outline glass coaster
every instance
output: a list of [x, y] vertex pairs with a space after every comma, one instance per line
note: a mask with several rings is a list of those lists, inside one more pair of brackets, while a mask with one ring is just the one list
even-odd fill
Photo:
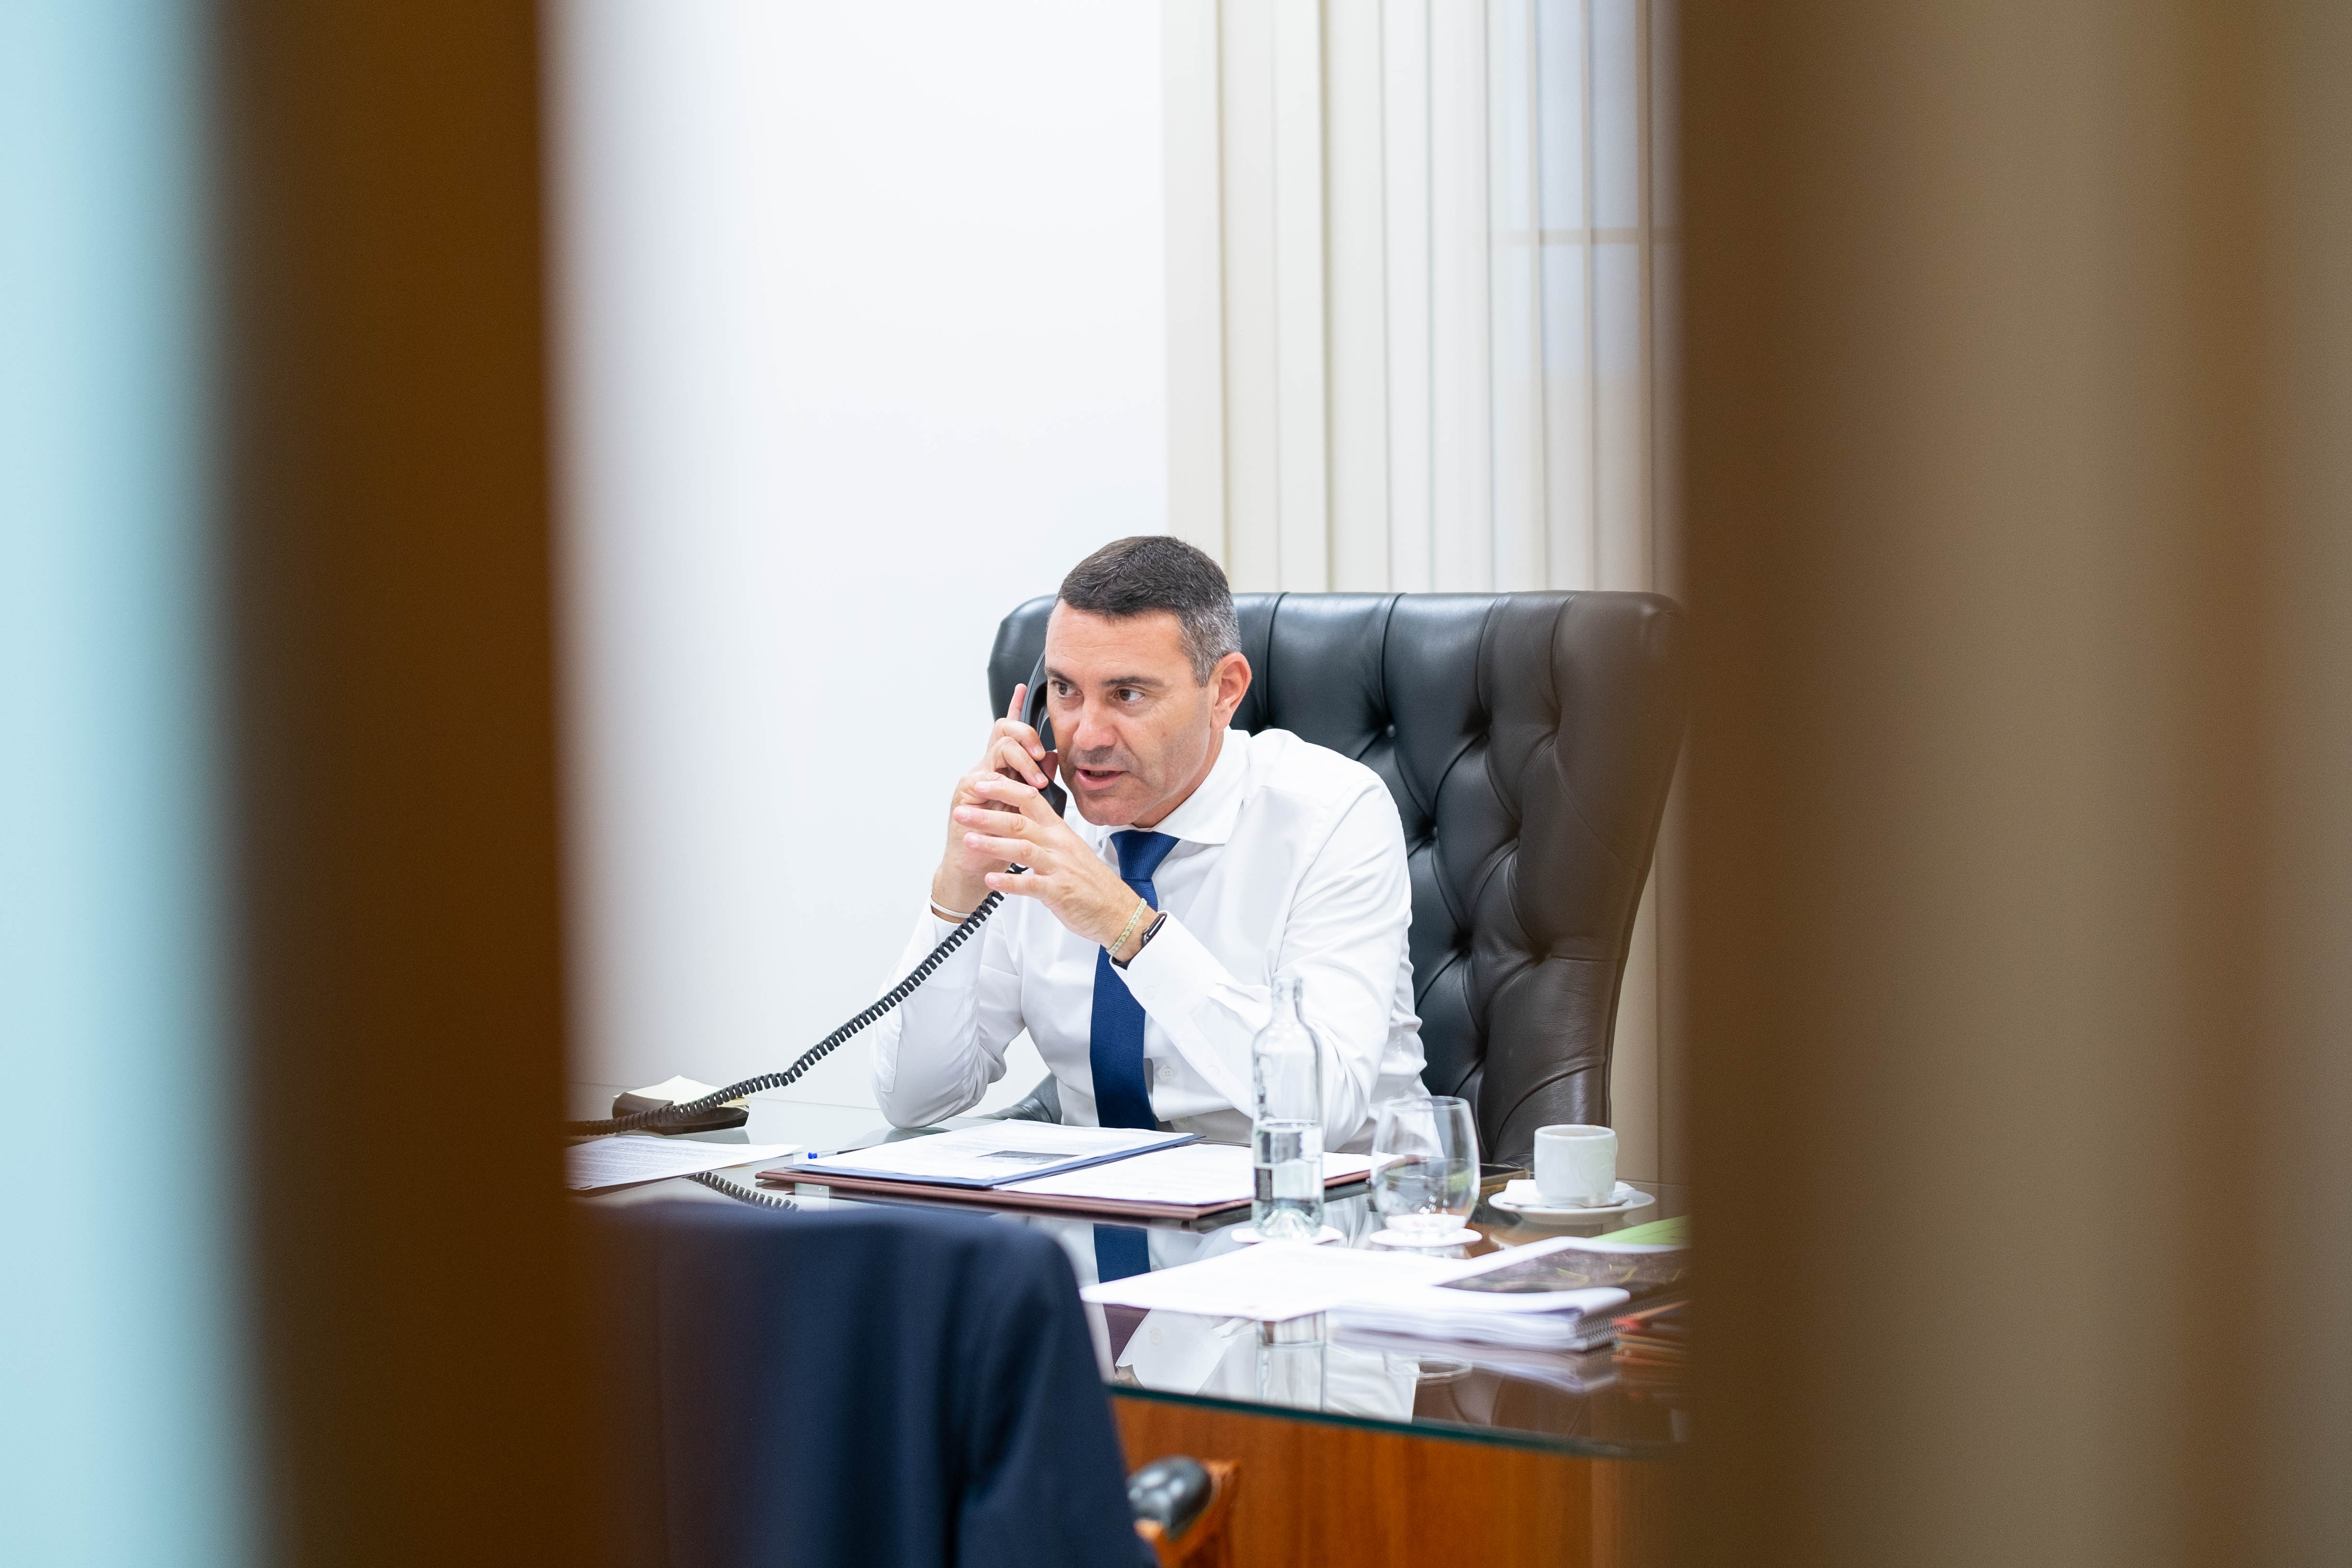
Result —
[[1408, 1248], [1429, 1248], [1465, 1245], [1481, 1239], [1481, 1232], [1464, 1226], [1454, 1230], [1432, 1233], [1402, 1231], [1392, 1228], [1385, 1228], [1373, 1234], [1369, 1239], [1375, 1246]]
[[[1259, 1235], [1255, 1226], [1244, 1225], [1232, 1232], [1233, 1240], [1241, 1245], [1255, 1245], [1265, 1239]], [[1322, 1245], [1343, 1240], [1342, 1232], [1327, 1224], [1313, 1239], [1314, 1244]]]

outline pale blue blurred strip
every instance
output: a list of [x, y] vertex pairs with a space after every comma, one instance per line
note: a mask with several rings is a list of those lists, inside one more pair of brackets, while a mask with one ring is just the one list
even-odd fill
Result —
[[152, 1568], [241, 1563], [249, 1557], [235, 1227], [225, 1134], [224, 941], [215, 847], [214, 627], [210, 616], [201, 9], [169, 0], [0, 0], [0, 1089], [8, 1111], [0, 1128], [0, 1558], [25, 1564]]

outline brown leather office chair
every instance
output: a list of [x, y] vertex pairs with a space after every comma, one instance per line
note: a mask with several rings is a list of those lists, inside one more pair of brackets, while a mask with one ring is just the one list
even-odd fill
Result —
[[[1414, 883], [1410, 943], [1429, 1089], [1472, 1100], [1487, 1160], [1528, 1163], [1536, 1127], [1560, 1122], [1609, 1123], [1612, 1040], [1622, 972], [1685, 725], [1688, 657], [1685, 616], [1672, 600], [1645, 593], [1544, 592], [1498, 595], [1238, 595], [1235, 602], [1255, 682], [1234, 722], [1248, 731], [1276, 726], [1367, 763], [1387, 782], [1402, 816]], [[992, 712], [1004, 713], [1014, 686], [1036, 673], [1053, 598], [1026, 602], [1002, 622], [989, 667]], [[1059, 1117], [1048, 1079], [1027, 1112]]]

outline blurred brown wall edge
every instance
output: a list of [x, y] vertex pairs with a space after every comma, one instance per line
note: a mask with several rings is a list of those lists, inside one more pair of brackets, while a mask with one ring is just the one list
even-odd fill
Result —
[[281, 1564], [480, 1564], [583, 1561], [586, 1524], [577, 1452], [587, 1393], [570, 1361], [574, 1307], [558, 1178], [563, 1011], [542, 278], [537, 16], [521, 0], [419, 0], [357, 6], [230, 0], [213, 10], [230, 458], [224, 476], [242, 937], [247, 1167], [266, 1537]]
[[1688, 780], [1693, 1194], [1706, 1251], [1693, 1561], [1752, 1564], [2340, 1563], [2352, 1560], [2352, 8], [2336, 4], [1683, 4], [1688, 589], [1700, 663]]

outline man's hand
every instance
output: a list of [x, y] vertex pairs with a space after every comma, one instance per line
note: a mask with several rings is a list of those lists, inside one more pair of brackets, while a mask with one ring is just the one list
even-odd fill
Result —
[[998, 864], [1017, 863], [1028, 868], [1018, 876], [999, 868], [984, 875], [987, 889], [1039, 900], [1068, 930], [1105, 947], [1128, 932], [1114, 958], [1130, 957], [1147, 921], [1135, 919], [1141, 900], [1087, 843], [1047, 806], [1037, 788], [992, 773], [971, 781], [979, 802], [957, 806], [951, 814], [962, 827], [966, 852]]
[[946, 852], [934, 878], [930, 896], [942, 909], [970, 912], [984, 897], [990, 886], [983, 880], [988, 873], [1004, 869], [1006, 858], [977, 853], [967, 845], [965, 828], [955, 814], [968, 806], [998, 811], [1011, 808], [992, 805], [977, 787], [983, 779], [1011, 779], [1024, 781], [1039, 790], [1049, 783], [1057, 764], [1057, 753], [1046, 752], [1036, 731], [1021, 720], [1028, 688], [1017, 684], [1006, 714], [992, 724], [979, 763], [959, 780], [951, 802]]

